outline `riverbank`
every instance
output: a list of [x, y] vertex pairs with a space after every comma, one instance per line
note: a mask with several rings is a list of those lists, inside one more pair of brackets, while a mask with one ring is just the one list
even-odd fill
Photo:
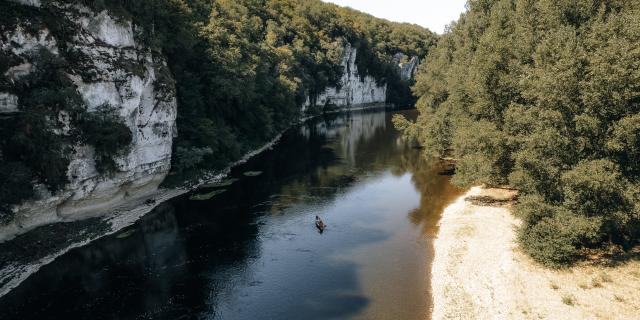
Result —
[[437, 238], [434, 243], [435, 255], [432, 267], [433, 319], [636, 319], [640, 311], [640, 260], [629, 261], [613, 267], [585, 265], [559, 270], [545, 268], [535, 263], [518, 249], [516, 241], [516, 230], [521, 222], [511, 214], [509, 201], [477, 201], [496, 197], [504, 200], [516, 192], [511, 190], [474, 187], [445, 209], [442, 215]]
[[103, 237], [116, 233], [134, 223], [161, 204], [172, 199], [193, 191], [206, 184], [219, 182], [226, 178], [232, 169], [245, 163], [252, 158], [275, 146], [287, 130], [319, 116], [343, 112], [365, 111], [381, 109], [379, 105], [363, 105], [345, 109], [335, 110], [315, 115], [307, 115], [292, 123], [290, 127], [282, 131], [271, 140], [260, 147], [248, 152], [240, 159], [230, 164], [222, 170], [209, 172], [195, 181], [176, 187], [160, 188], [151, 194], [139, 197], [134, 197], [104, 212], [98, 212], [92, 217], [81, 217], [77, 219], [62, 219], [33, 229], [17, 232], [0, 234], [0, 298], [8, 293], [41, 268], [71, 250], [85, 245]]

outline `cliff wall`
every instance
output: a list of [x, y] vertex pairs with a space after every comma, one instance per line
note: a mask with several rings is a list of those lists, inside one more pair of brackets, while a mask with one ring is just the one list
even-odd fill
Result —
[[[130, 22], [120, 21], [106, 12], [94, 12], [83, 6], [53, 3], [46, 3], [47, 10], [56, 14], [67, 26], [71, 26], [72, 34], [65, 34], [63, 39], [52, 33], [48, 25], [37, 17], [24, 19], [1, 34], [0, 54], [15, 62], [3, 75], [5, 81], [17, 87], [21, 79], [37, 72], [43, 50], [56, 57], [62, 58], [69, 65], [64, 69], [82, 100], [84, 109], [90, 113], [105, 105], [114, 108], [131, 132], [132, 140], [125, 153], [115, 157], [116, 171], [109, 174], [101, 174], [97, 169], [93, 146], [80, 142], [73, 143], [70, 148], [67, 176], [68, 183], [60, 190], [52, 193], [40, 182], [35, 182], [36, 198], [15, 208], [13, 220], [0, 227], [0, 240], [43, 224], [101, 214], [114, 205], [132, 198], [143, 197], [155, 191], [170, 169], [173, 137], [176, 131], [176, 100], [174, 84], [164, 58], [138, 43], [134, 34], [134, 28]], [[12, 91], [18, 90], [10, 85], [5, 92], [0, 92], [0, 115], [19, 117], [23, 110], [20, 99]], [[48, 125], [58, 136], [70, 136], [74, 128], [70, 125], [68, 112], [61, 109]], [[15, 1], [30, 6], [45, 6], [38, 1]]]
[[348, 44], [345, 46], [343, 58], [341, 64], [344, 70], [339, 87], [329, 87], [314, 97], [309, 97], [303, 107], [303, 111], [313, 107], [335, 106], [342, 109], [357, 108], [374, 104], [382, 104], [386, 102], [387, 94], [387, 85], [378, 83], [374, 78], [368, 75], [363, 77], [360, 76], [356, 63], [357, 55], [357, 49]]
[[[176, 85], [161, 49], [148, 47], [142, 39], [144, 32], [126, 17], [116, 16], [112, 11], [92, 9], [77, 2], [26, 0], [11, 0], [21, 6], [16, 20], [0, 27], [0, 120], [18, 122], [29, 113], [43, 118], [46, 123], [46, 130], [65, 142], [66, 177], [64, 185], [57, 189], [51, 188], [51, 183], [40, 177], [31, 181], [35, 195], [13, 209], [9, 218], [0, 218], [0, 242], [42, 225], [103, 215], [117, 207], [155, 196], [159, 186], [170, 171], [172, 163], [172, 146], [176, 132], [177, 104]], [[115, 111], [119, 120], [131, 133], [131, 140], [124, 153], [113, 154], [114, 170], [106, 172], [100, 169], [100, 154], [78, 128], [74, 115], [78, 110], [62, 107], [44, 106], [45, 114], [25, 101], [25, 92], [36, 92], [33, 79], [51, 71], [43, 67], [54, 60], [72, 90], [80, 99], [82, 112], [93, 115], [107, 106]], [[349, 109], [385, 104], [388, 96], [388, 85], [378, 81], [370, 75], [362, 76], [356, 64], [358, 53], [356, 48], [346, 43], [341, 63], [343, 73], [338, 86], [330, 87], [311, 97], [301, 107], [301, 116], [310, 111], [325, 108]], [[411, 77], [417, 62], [417, 57], [397, 70], [402, 78]], [[0, 161], [6, 160], [0, 149]], [[19, 128], [29, 131], [28, 125]]]

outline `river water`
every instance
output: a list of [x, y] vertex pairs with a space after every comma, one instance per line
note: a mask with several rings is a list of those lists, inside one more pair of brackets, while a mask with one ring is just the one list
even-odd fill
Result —
[[[437, 229], [436, 225], [443, 208], [463, 192], [450, 184], [441, 164], [428, 161], [401, 139], [391, 123], [392, 112], [368, 111], [318, 117], [288, 131], [274, 148], [257, 156], [231, 172], [231, 185], [196, 191], [201, 194], [216, 190], [226, 190], [208, 200], [190, 200], [189, 194], [162, 204], [135, 224], [115, 234], [70, 251], [44, 267], [0, 300], [0, 319], [428, 319], [430, 304], [430, 262], [433, 255], [432, 241]], [[328, 225], [323, 233], [319, 233], [313, 224], [316, 214]], [[406, 116], [415, 118], [415, 111], [403, 111]]]

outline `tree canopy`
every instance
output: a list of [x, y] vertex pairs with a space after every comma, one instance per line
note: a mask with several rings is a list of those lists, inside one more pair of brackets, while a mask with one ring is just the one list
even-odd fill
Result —
[[[216, 1], [190, 0], [105, 0], [100, 2], [90, 1], [86, 3], [98, 10], [105, 8], [133, 21], [139, 28], [141, 38], [168, 57], [169, 65], [177, 84], [179, 112], [178, 124], [179, 136], [176, 142], [176, 168], [188, 167], [180, 164], [181, 156], [193, 152], [202, 155], [199, 167], [218, 168], [239, 157], [243, 152], [264, 142], [286, 127], [299, 116], [300, 107], [308, 96], [316, 95], [329, 86], [337, 86], [343, 70], [340, 64], [345, 45], [349, 43], [358, 49], [357, 63], [360, 76], [371, 75], [379, 82], [388, 84], [392, 93], [409, 87], [400, 80], [392, 60], [394, 54], [399, 52], [423, 58], [436, 41], [436, 35], [416, 25], [389, 22], [354, 10], [315, 0], [221, 0]], [[391, 99], [407, 99], [407, 95], [390, 95]], [[189, 166], [194, 166], [192, 157], [188, 157]], [[389, 101], [402, 104], [406, 101]]]
[[525, 198], [516, 210], [524, 219], [520, 237], [523, 248], [539, 261], [554, 265], [573, 261], [587, 248], [597, 248], [608, 242], [628, 248], [640, 240], [640, 208], [638, 198], [640, 187], [640, 89], [640, 4], [636, 1], [610, 0], [477, 0], [469, 2], [467, 12], [449, 28], [421, 66], [413, 91], [419, 98], [420, 116], [414, 124], [401, 118], [395, 119], [397, 126], [425, 145], [425, 155], [452, 156], [458, 160], [454, 182], [463, 185], [483, 183], [491, 185], [509, 185], [520, 189]]
[[[60, 55], [55, 57], [42, 50], [37, 58], [36, 72], [20, 83], [11, 83], [0, 76], [0, 89], [18, 95], [22, 112], [13, 118], [2, 118], [0, 145], [0, 214], [34, 195], [32, 185], [42, 183], [52, 192], [66, 186], [70, 149], [77, 142], [95, 146], [99, 172], [108, 173], [117, 169], [113, 157], [127, 150], [132, 134], [106, 105], [99, 113], [89, 114], [77, 90], [66, 74], [76, 56], [68, 44], [77, 26], [59, 11], [67, 10], [59, 2], [79, 4], [98, 12], [105, 10], [118, 21], [131, 21], [136, 41], [140, 48], [167, 57], [168, 69], [157, 73], [164, 83], [172, 83], [168, 77], [175, 79], [178, 107], [178, 136], [174, 142], [172, 166], [176, 171], [223, 168], [249, 150], [265, 143], [300, 117], [301, 107], [307, 97], [316, 95], [329, 86], [338, 86], [343, 70], [340, 64], [346, 43], [358, 49], [357, 63], [360, 76], [370, 75], [389, 86], [389, 92], [405, 92], [410, 84], [399, 79], [392, 58], [398, 52], [422, 58], [435, 43], [436, 35], [416, 25], [393, 23], [353, 10], [315, 0], [175, 0], [43, 0], [40, 9], [11, 2], [2, 2], [0, 17], [5, 22], [0, 29], [9, 30], [20, 23], [48, 29], [58, 44]], [[55, 119], [62, 110], [70, 117], [74, 139], [62, 137], [47, 119]], [[0, 56], [0, 75], [16, 64], [10, 57]], [[404, 94], [389, 95], [391, 102], [401, 104], [412, 98]]]

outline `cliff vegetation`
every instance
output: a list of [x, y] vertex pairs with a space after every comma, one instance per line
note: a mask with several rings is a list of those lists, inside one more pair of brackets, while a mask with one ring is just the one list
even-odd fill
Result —
[[140, 26], [140, 34], [154, 49], [162, 51], [168, 58], [170, 68], [177, 84], [179, 112], [178, 119], [179, 134], [174, 147], [173, 169], [180, 171], [198, 168], [214, 169], [222, 167], [273, 137], [300, 116], [300, 107], [309, 96], [313, 97], [329, 86], [338, 86], [343, 71], [340, 63], [345, 45], [350, 42], [358, 51], [357, 65], [361, 76], [371, 75], [390, 88], [389, 102], [401, 105], [411, 104], [413, 97], [405, 94], [409, 83], [400, 79], [392, 59], [394, 54], [401, 52], [407, 55], [424, 57], [436, 39], [435, 34], [415, 25], [391, 23], [356, 11], [317, 1], [288, 0], [192, 1], [145, 0], [141, 1], [111, 1], [103, 1], [103, 6]]
[[[186, 173], [222, 168], [248, 151], [263, 144], [300, 117], [304, 101], [331, 86], [338, 86], [343, 72], [341, 62], [346, 45], [351, 44], [358, 52], [356, 64], [361, 77], [372, 76], [380, 83], [387, 85], [389, 102], [399, 105], [411, 104], [414, 97], [407, 93], [410, 82], [400, 78], [393, 56], [398, 53], [423, 58], [436, 41], [436, 35], [416, 25], [392, 23], [352, 10], [314, 0], [225, 0], [217, 1], [195, 0], [58, 0], [22, 1], [14, 0], [0, 4], [2, 51], [0, 55], [0, 99], [13, 99], [17, 108], [0, 114], [0, 216], [9, 219], [10, 207], [36, 196], [45, 198], [70, 184], [70, 165], [77, 145], [90, 145], [98, 173], [93, 188], [110, 175], [131, 169], [119, 168], [117, 158], [134, 149], [141, 153], [130, 158], [135, 159], [145, 156], [142, 152], [153, 144], [135, 145], [140, 135], [148, 137], [130, 113], [125, 120], [121, 111], [126, 100], [140, 94], [136, 79], [152, 79], [154, 91], [162, 91], [169, 105], [175, 91], [178, 108], [177, 137], [173, 142], [172, 168], [182, 179]], [[16, 53], [15, 34], [36, 35], [40, 38], [29, 38], [43, 50]], [[88, 98], [110, 99], [114, 94], [118, 105], [87, 105]], [[159, 137], [170, 137], [172, 125], [161, 128], [151, 124]], [[140, 164], [140, 171], [155, 164]], [[133, 31], [133, 40], [127, 33]]]

